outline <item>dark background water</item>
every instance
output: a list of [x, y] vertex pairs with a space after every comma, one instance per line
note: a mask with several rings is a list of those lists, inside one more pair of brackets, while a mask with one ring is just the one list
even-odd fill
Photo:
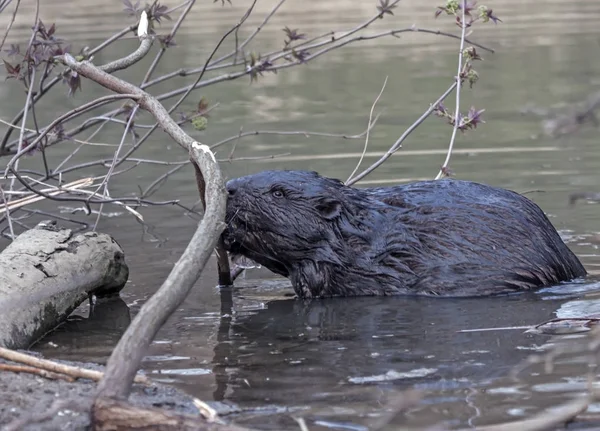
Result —
[[[570, 391], [538, 391], [533, 380], [517, 390], [502, 379], [510, 369], [549, 338], [516, 330], [458, 333], [462, 329], [530, 325], [555, 317], [559, 309], [571, 316], [598, 309], [592, 292], [578, 302], [551, 294], [475, 300], [387, 299], [344, 299], [303, 304], [283, 295], [289, 285], [262, 271], [250, 270], [232, 304], [223, 304], [216, 286], [215, 265], [212, 260], [188, 299], [162, 328], [142, 368], [204, 400], [232, 401], [244, 406], [276, 405], [307, 408], [297, 413], [308, 416], [312, 430], [327, 426], [327, 421], [364, 427], [372, 422], [389, 395], [414, 386], [428, 390], [427, 401], [396, 420], [398, 426], [426, 426], [438, 423], [490, 423], [533, 412], [566, 398]], [[567, 198], [576, 191], [600, 192], [598, 129], [587, 124], [567, 135], [552, 138], [543, 134], [541, 119], [527, 110], [567, 107], [600, 90], [600, 35], [597, 28], [600, 6], [597, 1], [546, 2], [495, 0], [488, 3], [504, 21], [500, 25], [476, 25], [473, 39], [496, 50], [495, 55], [481, 51], [484, 61], [476, 65], [481, 77], [475, 88], [463, 92], [462, 107], [485, 108], [484, 123], [476, 131], [459, 136], [450, 166], [458, 178], [480, 181], [525, 193], [542, 207], [594, 277], [599, 265], [598, 206], [582, 203], [570, 208]], [[450, 85], [456, 66], [458, 41], [425, 34], [404, 34], [400, 39], [386, 38], [350, 45], [302, 66], [266, 75], [251, 85], [247, 77], [196, 90], [181, 110], [191, 110], [202, 95], [219, 105], [211, 114], [207, 131], [187, 131], [208, 146], [244, 130], [308, 131], [354, 135], [366, 129], [369, 111], [387, 75], [387, 86], [377, 108], [384, 111], [371, 136], [363, 167], [375, 160]], [[102, 218], [98, 229], [112, 234], [125, 250], [132, 275], [120, 301], [100, 305], [93, 319], [73, 321], [36, 346], [47, 356], [103, 362], [138, 308], [160, 285], [192, 235], [197, 219], [176, 206], [140, 208], [151, 230], [147, 231], [121, 208], [104, 207], [115, 216]], [[235, 157], [262, 157], [290, 153], [284, 157], [221, 163], [228, 178], [266, 169], [314, 169], [325, 175], [347, 179], [362, 152], [364, 139], [262, 135], [240, 139], [236, 146]], [[350, 29], [374, 15], [375, 1], [287, 1], [251, 45], [254, 51], [263, 53], [282, 47], [284, 25], [299, 29], [310, 37], [331, 30]], [[183, 67], [199, 67], [222, 34], [243, 14], [250, 2], [233, 0], [233, 7], [206, 0], [197, 2], [176, 39], [177, 47], [169, 50], [154, 77]], [[41, 1], [41, 18], [47, 23], [56, 22], [59, 35], [72, 42], [76, 51], [83, 45], [92, 46], [131, 23], [119, 1], [91, 2]], [[452, 128], [432, 116], [405, 142], [404, 148], [360, 184], [388, 184], [434, 177], [444, 159]], [[450, 18], [433, 20], [434, 8], [444, 2], [404, 0], [393, 16], [377, 22], [369, 32], [415, 26], [458, 33]], [[38, 119], [45, 122], [83, 102], [107, 93], [100, 87], [84, 80], [82, 93], [67, 99], [64, 85], [49, 93], [38, 107]], [[144, 164], [112, 180], [110, 190], [113, 197], [137, 192], [172, 167]], [[177, 171], [152, 198], [156, 200], [178, 199], [190, 208], [198, 201], [190, 166]], [[187, 156], [162, 133], [156, 133], [136, 156], [180, 162]], [[0, 118], [9, 120], [22, 107], [23, 91], [13, 80], [0, 84]], [[26, 43], [33, 15], [33, 2], [24, 2], [8, 42]], [[112, 156], [113, 147], [89, 145], [65, 166]], [[137, 47], [132, 38], [116, 43], [95, 57], [98, 64], [121, 56]], [[277, 2], [261, 0], [240, 34], [247, 37]], [[117, 75], [139, 83], [159, 45], [138, 66]], [[155, 95], [192, 83], [194, 77], [172, 79], [149, 89]], [[283, 422], [258, 417], [250, 420], [256, 426], [297, 429], [295, 422], [284, 415]], [[92, 142], [118, 144], [122, 127], [105, 127]], [[55, 165], [73, 150], [75, 144], [65, 143], [52, 149], [49, 160]], [[571, 382], [581, 370], [546, 377], [547, 382]], [[395, 378], [389, 382], [361, 383], [359, 379], [388, 374]], [[228, 158], [232, 144], [219, 148], [217, 157]], [[40, 158], [31, 158], [22, 166], [40, 168]], [[0, 16], [0, 28], [4, 28], [10, 14]], [[105, 173], [105, 169], [86, 170], [85, 175]], [[53, 209], [55, 204], [41, 202], [38, 208]], [[151, 123], [147, 116], [140, 115], [139, 124]], [[230, 42], [218, 54], [229, 52]], [[75, 171], [67, 180], [81, 177]], [[164, 20], [162, 30], [173, 23]], [[85, 306], [77, 314], [86, 317]]]

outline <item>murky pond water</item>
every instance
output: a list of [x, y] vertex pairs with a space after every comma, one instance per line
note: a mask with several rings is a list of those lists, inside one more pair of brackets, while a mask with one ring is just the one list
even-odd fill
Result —
[[[597, 205], [569, 206], [569, 194], [581, 191], [600, 192], [598, 129], [587, 124], [565, 136], [551, 138], [542, 134], [541, 120], [530, 111], [579, 102], [600, 89], [600, 32], [600, 4], [595, 0], [533, 2], [510, 0], [488, 2], [503, 20], [503, 24], [476, 26], [473, 39], [496, 50], [495, 55], [481, 51], [485, 61], [477, 65], [481, 78], [474, 89], [463, 92], [463, 107], [485, 108], [485, 123], [473, 132], [459, 136], [450, 166], [458, 178], [480, 181], [525, 193], [542, 207], [590, 272], [590, 281], [555, 292], [490, 299], [359, 298], [301, 302], [289, 297], [289, 284], [262, 270], [250, 270], [234, 292], [216, 290], [215, 264], [212, 260], [191, 295], [161, 330], [142, 366], [157, 379], [178, 385], [200, 399], [233, 402], [242, 407], [273, 407], [243, 419], [258, 428], [299, 429], [291, 416], [305, 416], [311, 429], [367, 429], [398, 392], [414, 387], [427, 390], [424, 401], [393, 420], [398, 427], [459, 426], [486, 424], [518, 418], [565, 400], [579, 387], [584, 365], [551, 376], [526, 374], [519, 385], [505, 379], [510, 370], [551, 337], [527, 333], [522, 329], [470, 332], [461, 330], [533, 325], [555, 317], [600, 314], [595, 278], [600, 272], [600, 225]], [[303, 131], [355, 135], [366, 129], [369, 111], [387, 75], [388, 82], [377, 109], [385, 111], [371, 134], [363, 167], [377, 159], [450, 84], [456, 67], [457, 41], [424, 34], [406, 34], [399, 39], [385, 38], [349, 45], [301, 67], [268, 74], [251, 85], [246, 78], [199, 89], [181, 110], [190, 110], [202, 95], [220, 105], [212, 112], [206, 131], [189, 133], [210, 146], [243, 130]], [[150, 227], [146, 229], [118, 208], [103, 208], [118, 213], [102, 218], [98, 229], [112, 234], [125, 249], [132, 276], [120, 300], [100, 304], [92, 318], [86, 319], [86, 310], [36, 347], [48, 356], [103, 362], [141, 304], [160, 286], [193, 233], [197, 218], [173, 206], [140, 209]], [[263, 134], [238, 140], [234, 158], [261, 157], [257, 160], [235, 160], [221, 164], [229, 178], [270, 168], [311, 169], [346, 180], [363, 150], [364, 140], [299, 135], [291, 136]], [[306, 1], [288, 0], [255, 40], [252, 50], [265, 53], [283, 45], [283, 26], [298, 28], [310, 36], [353, 27], [374, 15], [376, 1]], [[233, 6], [207, 1], [198, 2], [154, 77], [183, 67], [199, 67], [220, 37], [243, 13], [250, 2], [233, 0]], [[76, 49], [86, 44], [92, 46], [131, 23], [118, 1], [103, 2], [54, 0], [40, 3], [43, 22], [56, 21], [59, 35], [71, 40]], [[405, 142], [404, 148], [360, 184], [387, 184], [434, 177], [444, 158], [451, 130], [442, 120], [432, 117]], [[432, 19], [437, 1], [404, 0], [389, 18], [375, 24], [377, 30], [417, 26], [456, 32], [449, 20]], [[38, 110], [39, 121], [46, 121], [84, 101], [105, 93], [84, 80], [84, 92], [68, 100], [64, 87], [49, 94]], [[152, 197], [156, 200], [178, 199], [189, 208], [198, 201], [190, 166], [175, 173]], [[122, 196], [146, 186], [172, 166], [144, 165], [120, 176], [111, 183], [111, 195]], [[159, 132], [139, 150], [136, 157], [178, 161], [187, 157]], [[22, 89], [10, 81], [1, 86], [0, 118], [10, 119], [21, 108]], [[34, 3], [25, 1], [9, 42], [27, 40]], [[278, 2], [260, 0], [242, 33], [248, 35]], [[111, 156], [114, 149], [96, 145], [77, 155], [67, 166]], [[124, 55], [136, 46], [131, 39], [118, 43], [95, 57], [99, 63]], [[150, 88], [157, 95], [193, 82], [194, 77], [179, 77]], [[122, 129], [114, 126], [93, 137], [95, 142], [118, 143]], [[151, 59], [119, 75], [139, 83]], [[69, 143], [52, 149], [51, 163], [62, 160], [73, 148]], [[233, 142], [220, 148], [218, 157], [229, 158]], [[39, 159], [23, 162], [39, 168]], [[1, 29], [9, 17], [1, 16]], [[92, 224], [96, 217], [81, 218]], [[150, 123], [143, 115], [139, 124]]]

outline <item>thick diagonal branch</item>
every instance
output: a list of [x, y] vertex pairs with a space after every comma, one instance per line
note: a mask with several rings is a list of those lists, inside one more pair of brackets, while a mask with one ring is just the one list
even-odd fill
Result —
[[215, 246], [224, 227], [226, 195], [221, 172], [214, 155], [208, 147], [195, 141], [181, 129], [158, 100], [138, 87], [103, 71], [88, 61], [77, 62], [72, 56], [66, 54], [60, 58], [67, 66], [84, 76], [117, 93], [136, 95], [139, 106], [151, 113], [164, 131], [178, 144], [189, 151], [191, 158], [198, 168], [205, 186], [204, 199], [206, 203], [204, 216], [190, 242], [164, 283], [152, 297], [146, 302], [117, 345], [107, 363], [105, 378], [99, 384], [97, 397], [125, 398], [129, 393], [133, 378], [148, 347], [159, 329], [185, 298], [199, 277]]

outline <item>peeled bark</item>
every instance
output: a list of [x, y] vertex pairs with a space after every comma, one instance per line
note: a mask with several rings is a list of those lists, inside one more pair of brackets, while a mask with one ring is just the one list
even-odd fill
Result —
[[109, 235], [91, 232], [74, 234], [71, 230], [58, 228], [53, 222], [42, 222], [32, 229], [20, 235], [0, 253], [0, 346], [15, 349], [28, 347], [67, 318], [69, 314], [92, 294], [100, 297], [116, 294], [124, 287], [128, 277], [128, 270], [122, 249]]

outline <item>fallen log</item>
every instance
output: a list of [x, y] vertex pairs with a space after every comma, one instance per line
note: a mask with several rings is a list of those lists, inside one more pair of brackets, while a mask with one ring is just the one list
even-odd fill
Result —
[[55, 222], [41, 222], [36, 227], [21, 234], [0, 253], [0, 346], [13, 349], [27, 348], [66, 319], [75, 308], [92, 295], [100, 297], [118, 294], [124, 286], [128, 278], [128, 268], [125, 262], [123, 250], [109, 235], [92, 232], [74, 234], [71, 230], [58, 228]]

